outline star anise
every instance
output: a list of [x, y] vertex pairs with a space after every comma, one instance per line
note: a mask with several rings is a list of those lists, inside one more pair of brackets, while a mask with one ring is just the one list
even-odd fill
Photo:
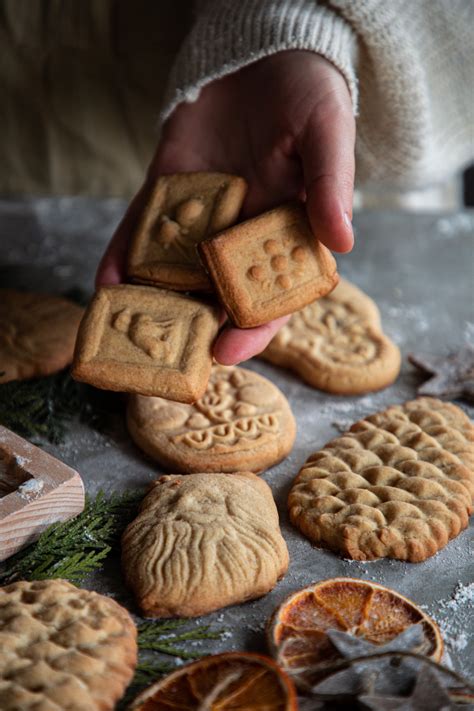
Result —
[[408, 355], [408, 360], [418, 368], [432, 376], [417, 389], [418, 394], [423, 395], [437, 397], [462, 398], [467, 400], [474, 401], [474, 345], [465, 345], [455, 352], [445, 355], [437, 355], [422, 353]]

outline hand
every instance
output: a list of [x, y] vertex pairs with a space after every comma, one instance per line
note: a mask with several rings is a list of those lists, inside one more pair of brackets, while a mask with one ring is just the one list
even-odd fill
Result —
[[[304, 199], [314, 234], [329, 248], [337, 252], [348, 252], [354, 244], [351, 224], [354, 171], [355, 124], [350, 95], [344, 78], [334, 66], [319, 55], [306, 51], [284, 51], [261, 60], [223, 79], [212, 82], [201, 93], [197, 102], [180, 104], [164, 125], [161, 141], [149, 168], [145, 183], [135, 197], [111, 241], [99, 267], [96, 281], [98, 285], [118, 283], [122, 280], [128, 243], [155, 179], [160, 174], [188, 171], [219, 171], [241, 175], [248, 181], [249, 189], [242, 213], [243, 218], [250, 217], [295, 197]], [[243, 330], [231, 327], [223, 330], [213, 347], [216, 360], [224, 364], [234, 364], [261, 352], [279, 328], [290, 317], [284, 317], [258, 328]]]

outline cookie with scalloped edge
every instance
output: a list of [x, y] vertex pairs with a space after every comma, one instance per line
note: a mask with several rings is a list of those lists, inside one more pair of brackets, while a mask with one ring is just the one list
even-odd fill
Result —
[[30, 582], [24, 581], [16, 582], [0, 589], [0, 708], [4, 711], [57, 711], [62, 708], [71, 711], [111, 711], [122, 696], [133, 675], [137, 659], [137, 630], [129, 613], [112, 599], [91, 591], [80, 589], [65, 580], [56, 579]]
[[145, 615], [152, 617], [195, 617], [223, 607], [259, 597], [270, 591], [288, 568], [288, 550], [280, 531], [277, 511], [269, 485], [253, 473], [200, 473], [185, 475], [165, 475], [155, 482], [143, 502], [138, 516], [127, 528], [122, 539], [122, 568], [127, 582]]
[[400, 370], [401, 358], [398, 347], [383, 333], [377, 306], [368, 296], [348, 281], [342, 279], [331, 293], [315, 301], [293, 315], [287, 324], [282, 327], [263, 352], [260, 357], [270, 362], [292, 370], [311, 386], [331, 393], [353, 395], [379, 390], [391, 384], [396, 378]]
[[429, 398], [420, 398], [372, 415], [354, 424], [350, 430], [310, 456], [294, 481], [288, 500], [290, 519], [312, 542], [357, 560], [370, 560], [383, 557], [419, 562], [436, 553], [467, 526], [469, 516], [473, 509], [474, 483], [473, 456], [473, 428], [467, 416], [456, 406]]
[[252, 371], [237, 367], [229, 367], [214, 365], [205, 394], [193, 404], [181, 404], [160, 398], [131, 395], [128, 402], [127, 421], [129, 432], [139, 447], [160, 464], [177, 472], [200, 472], [205, 471], [228, 472], [245, 470], [255, 472], [263, 471], [287, 456], [294, 443], [296, 428], [295, 421], [288, 402], [279, 389], [267, 379]]

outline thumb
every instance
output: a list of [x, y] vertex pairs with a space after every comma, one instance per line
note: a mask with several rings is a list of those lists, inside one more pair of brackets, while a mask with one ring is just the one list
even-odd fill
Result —
[[352, 249], [354, 239], [351, 222], [355, 164], [354, 158], [355, 126], [350, 96], [345, 83], [340, 91], [316, 106], [306, 122], [297, 140], [296, 147], [303, 165], [307, 212], [313, 231], [319, 240], [329, 248], [337, 252], [346, 252]]

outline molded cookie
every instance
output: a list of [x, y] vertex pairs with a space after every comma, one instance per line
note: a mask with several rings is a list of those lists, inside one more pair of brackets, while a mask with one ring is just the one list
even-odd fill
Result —
[[378, 309], [374, 302], [353, 284], [342, 279], [337, 287], [328, 295], [314, 302], [292, 316], [288, 323], [282, 327], [261, 355], [263, 359], [278, 365], [292, 369], [313, 387], [335, 394], [359, 394], [380, 389], [389, 385], [398, 377], [401, 361], [399, 349], [382, 331]]
[[288, 503], [291, 521], [312, 541], [356, 560], [368, 560], [383, 557], [419, 562], [436, 553], [467, 526], [474, 493], [474, 472], [472, 466], [465, 466], [474, 458], [473, 427], [459, 408], [428, 398], [420, 398], [375, 414], [355, 423], [347, 433], [333, 440], [310, 457], [296, 478], [289, 495]]
[[270, 591], [288, 568], [288, 550], [280, 532], [277, 511], [270, 488], [263, 480], [251, 473], [201, 473], [197, 474], [163, 476], [155, 483], [143, 502], [139, 515], [127, 528], [122, 539], [122, 564], [125, 577], [145, 615], [155, 617], [198, 616], [226, 606], [259, 597]]
[[22, 380], [54, 373], [71, 364], [77, 332], [84, 310], [68, 300], [54, 295], [19, 291], [11, 289], [0, 289], [0, 384], [13, 380]]
[[195, 172], [161, 176], [157, 181], [129, 249], [127, 275], [134, 281], [168, 287], [177, 290], [189, 290], [210, 289], [210, 284], [198, 258], [196, 246], [202, 239], [227, 227], [236, 221], [247, 190], [246, 182], [241, 177], [220, 173]]
[[138, 446], [164, 466], [184, 473], [205, 471], [226, 472], [245, 470], [256, 472], [266, 469], [287, 456], [294, 443], [296, 426], [289, 404], [278, 388], [265, 378], [251, 371], [236, 367], [214, 366], [205, 394], [192, 405], [177, 404], [160, 398], [151, 398], [135, 395], [130, 397], [127, 415], [128, 429]]
[[122, 285], [101, 288], [90, 303], [79, 330], [72, 374], [77, 379], [105, 389], [159, 396], [183, 402], [193, 402], [204, 394], [212, 367], [211, 346], [218, 329], [218, 313], [216, 308], [204, 302], [169, 291], [141, 286]]
[[199, 244], [198, 249], [223, 305], [234, 323], [241, 328], [254, 327], [295, 311], [331, 291], [338, 282], [336, 263], [331, 253], [313, 235], [303, 206], [295, 203], [282, 206], [228, 229]]
[[136, 628], [128, 612], [112, 599], [91, 591], [79, 589], [63, 579], [29, 582], [17, 582], [0, 589], [0, 708], [4, 711], [56, 711], [63, 708], [72, 711], [111, 711], [122, 696], [133, 675], [137, 659]]

